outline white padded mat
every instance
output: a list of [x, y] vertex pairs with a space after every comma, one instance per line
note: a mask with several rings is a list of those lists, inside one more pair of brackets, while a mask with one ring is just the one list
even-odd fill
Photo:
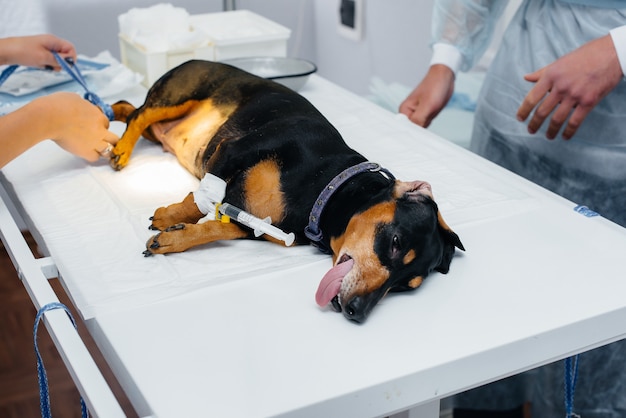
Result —
[[[144, 244], [155, 231], [148, 230], [149, 218], [157, 207], [181, 201], [199, 182], [183, 169], [171, 154], [165, 153], [158, 146], [141, 139], [129, 164], [123, 171], [115, 172], [104, 161], [93, 166], [65, 152], [50, 142], [41, 143], [5, 167], [2, 172], [30, 216], [36, 230], [45, 235], [49, 253], [54, 258], [77, 307], [85, 318], [164, 300], [227, 281], [252, 280], [260, 274], [309, 265], [316, 271], [324, 272], [331, 267], [330, 258], [311, 247], [283, 248], [271, 243], [247, 241], [218, 242], [177, 254], [143, 257]], [[449, 225], [458, 232], [466, 225], [536, 209], [538, 203], [526, 193], [524, 180], [509, 184], [496, 181], [482, 170], [486, 163], [473, 156], [467, 158], [468, 152], [410, 123], [402, 116], [391, 113], [313, 75], [301, 93], [315, 104], [341, 132], [348, 144], [369, 158], [391, 170], [398, 179], [410, 181], [420, 179], [429, 181], [444, 217]], [[143, 99], [136, 95], [130, 100], [138, 104]], [[114, 129], [121, 133], [123, 125], [115, 125]]]

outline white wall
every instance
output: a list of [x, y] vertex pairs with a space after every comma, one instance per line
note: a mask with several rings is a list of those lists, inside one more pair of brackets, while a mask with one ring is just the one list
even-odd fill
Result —
[[364, 38], [360, 41], [355, 41], [344, 38], [337, 31], [339, 0], [319, 0], [315, 2], [316, 42], [316, 55], [320, 74], [340, 85], [360, 94], [367, 94], [369, 82], [372, 76], [380, 77], [384, 82], [398, 82], [410, 86], [416, 85], [426, 72], [431, 54], [429, 46], [433, 0], [364, 0], [365, 8]]
[[237, 9], [247, 9], [274, 21], [290, 29], [291, 35], [288, 45], [288, 55], [294, 57], [302, 58], [310, 60], [314, 62], [317, 61], [315, 43], [315, 36], [316, 26], [314, 16], [314, 3], [325, 2], [329, 0], [236, 0]]
[[359, 94], [366, 95], [369, 91], [369, 84], [372, 77], [376, 76], [387, 82], [397, 82], [409, 86], [415, 86], [426, 72], [431, 54], [429, 43], [430, 38], [433, 0], [364, 0], [365, 9], [364, 35], [362, 40], [356, 41], [348, 39], [339, 34], [338, 28], [340, 0], [237, 0], [237, 7], [251, 10], [292, 29], [292, 35], [289, 47], [289, 55], [313, 60], [317, 64], [319, 74], [336, 83]]
[[[236, 0], [237, 8], [251, 10], [290, 28], [292, 32], [287, 54], [311, 60], [317, 64], [321, 75], [359, 94], [366, 94], [371, 76], [377, 76], [388, 82], [400, 82], [407, 85], [415, 85], [425, 73], [430, 55], [429, 43], [432, 0], [364, 0], [365, 6], [364, 38], [360, 41], [349, 40], [338, 34], [337, 26], [340, 0]], [[118, 30], [117, 16], [133, 7], [145, 7], [161, 2], [168, 2], [179, 7], [183, 7], [193, 14], [222, 11], [222, 0], [82, 0], [42, 0], [50, 31], [75, 43], [79, 52], [88, 55], [94, 55], [106, 48], [119, 59]]]
[[222, 10], [222, 0], [83, 0], [40, 0], [44, 4], [44, 8], [48, 21], [49, 31], [73, 42], [79, 53], [89, 56], [93, 56], [104, 50], [109, 50], [116, 58], [120, 59], [118, 35], [119, 29], [117, 17], [134, 7], [147, 7], [160, 3], [170, 3], [178, 7], [182, 7], [192, 14], [217, 12]]
[[[119, 60], [118, 25], [117, 16], [134, 7], [147, 7], [160, 3], [170, 3], [175, 6], [184, 8], [192, 14], [221, 12], [224, 0], [56, 0], [21, 0], [31, 2], [41, 2], [47, 18], [47, 27], [50, 32], [72, 41], [76, 46], [79, 53], [91, 56], [108, 49]], [[236, 0], [237, 9], [248, 9], [275, 21], [291, 29], [292, 33], [288, 46], [288, 55], [300, 57], [315, 61], [315, 26], [313, 16], [313, 0]], [[13, 2], [14, 8], [25, 8], [13, 0], [0, 0], [0, 4], [4, 2]]]
[[47, 31], [47, 25], [43, 10], [42, 2], [45, 0], [23, 0], [19, 1], [11, 0], [0, 0], [0, 10], [3, 10], [0, 14], [0, 37], [5, 37], [27, 35], [42, 33]]

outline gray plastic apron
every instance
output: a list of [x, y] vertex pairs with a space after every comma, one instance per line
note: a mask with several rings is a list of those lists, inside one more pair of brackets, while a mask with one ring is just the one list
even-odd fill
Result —
[[[523, 75], [535, 71], [588, 41], [607, 34], [610, 29], [626, 24], [626, 9], [620, 11], [581, 6], [552, 0], [541, 1], [532, 0], [523, 2], [507, 30], [502, 45], [487, 75], [479, 98], [471, 146], [473, 151], [579, 204], [583, 204], [626, 227], [626, 85], [624, 81], [599, 104], [586, 118], [573, 139], [565, 141], [560, 137], [551, 141], [545, 138], [548, 120], [536, 135], [527, 134], [527, 124], [516, 121], [517, 110], [532, 84], [523, 80]], [[533, 406], [533, 418], [550, 418], [564, 416], [564, 365], [561, 361], [455, 396], [452, 402], [458, 408], [509, 409], [529, 399]], [[580, 355], [578, 382], [574, 400], [575, 412], [586, 418], [626, 418], [626, 342], [621, 341]], [[555, 309], [577, 309], [569, 300], [555, 300]], [[532, 310], [532, 300], [527, 308]]]
[[622, 82], [589, 113], [573, 138], [566, 142], [560, 137], [551, 141], [544, 138], [549, 120], [545, 120], [541, 130], [535, 135], [527, 134], [527, 125], [516, 120], [517, 110], [532, 84], [524, 80], [522, 76], [545, 66], [586, 42], [607, 34], [610, 29], [626, 24], [626, 8], [621, 11], [574, 5], [553, 0], [539, 1], [530, 0], [523, 3], [507, 29], [502, 44], [487, 74], [478, 102], [471, 147], [473, 151], [579, 204], [585, 205], [609, 219], [626, 227], [626, 81]]

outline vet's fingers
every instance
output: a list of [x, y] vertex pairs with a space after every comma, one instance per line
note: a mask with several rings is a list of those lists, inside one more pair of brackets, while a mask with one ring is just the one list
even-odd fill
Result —
[[114, 148], [114, 144], [104, 139], [101, 142], [101, 146], [100, 144], [96, 151], [99, 157], [106, 159], [110, 159], [112, 155]]
[[398, 112], [407, 116], [408, 118], [414, 112], [416, 107], [417, 107], [417, 103], [415, 102], [409, 97], [402, 102], [398, 110]]
[[399, 113], [406, 115], [409, 120], [413, 121], [412, 117], [419, 107], [420, 105], [420, 100], [415, 90], [402, 102], [399, 108]]
[[524, 79], [527, 81], [532, 82], [536, 82], [540, 79], [541, 75], [543, 72], [543, 67], [542, 69], [535, 71], [535, 72], [524, 75]]
[[528, 125], [528, 132], [532, 134], [536, 133], [540, 128], [543, 123], [559, 104], [561, 97], [553, 92], [549, 92], [536, 108], [534, 113]]
[[565, 128], [562, 135], [564, 139], [568, 140], [572, 138], [575, 133], [593, 107], [588, 106], [584, 106], [578, 105], [574, 110], [568, 121], [568, 123]]
[[541, 101], [549, 91], [549, 87], [545, 87], [540, 84], [536, 84], [529, 92], [524, 99], [522, 103], [518, 109], [517, 115], [517, 119], [522, 122], [526, 120], [533, 110]]
[[400, 112], [406, 115], [410, 121], [424, 128], [428, 128], [431, 123], [440, 112], [442, 108], [436, 103], [429, 102], [426, 100], [420, 100], [411, 103], [404, 108], [401, 107]]
[[553, 139], [555, 138], [570, 114], [575, 107], [575, 103], [570, 100], [566, 100], [561, 102], [553, 113], [545, 136], [549, 139]]
[[107, 131], [107, 133], [105, 136], [104, 140], [109, 143], [113, 145], [117, 144], [120, 138], [115, 134], [113, 132]]
[[435, 116], [432, 112], [426, 111], [422, 108], [419, 108], [408, 117], [414, 123], [424, 128], [428, 128]]
[[42, 45], [48, 52], [45, 65], [59, 71], [61, 67], [57, 62], [55, 58], [51, 52], [56, 52], [64, 60], [68, 58], [75, 62], [77, 58], [76, 50], [73, 44], [66, 40], [53, 35], [42, 35]]
[[432, 117], [428, 118], [427, 114], [424, 113], [423, 104], [421, 107], [419, 101], [410, 101], [407, 99], [401, 105], [399, 109], [399, 113], [406, 115], [409, 120], [414, 123], [422, 127], [427, 128], [431, 121], [432, 121]]
[[527, 94], [519, 108], [516, 116], [519, 121], [525, 121], [537, 105], [549, 91], [551, 87], [547, 82], [541, 82], [540, 78], [543, 72], [543, 68], [533, 73], [525, 75], [524, 78], [526, 81], [535, 82], [537, 83]]

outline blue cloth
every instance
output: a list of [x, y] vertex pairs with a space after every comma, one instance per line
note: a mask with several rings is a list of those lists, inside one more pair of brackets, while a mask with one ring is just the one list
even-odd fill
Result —
[[[529, 135], [526, 124], [516, 120], [517, 109], [532, 86], [523, 76], [547, 65], [590, 40], [606, 35], [611, 28], [626, 25], [626, 1], [524, 0], [504, 33], [501, 46], [487, 73], [478, 100], [470, 149], [475, 152], [535, 182], [624, 226], [626, 222], [626, 83], [622, 82], [590, 112], [572, 139], [566, 142], [560, 138], [550, 141], [545, 138], [548, 120], [537, 134]], [[464, 408], [509, 409], [529, 400], [533, 406], [533, 418], [564, 416], [564, 368], [562, 362], [557, 362], [457, 396], [452, 400], [455, 406]], [[579, 361], [579, 378], [575, 397], [574, 412], [584, 417], [626, 417], [626, 343], [621, 341], [582, 354]], [[492, 30], [502, 11], [502, 1], [463, 1], [443, 0], [436, 3], [434, 14], [435, 40], [458, 45], [465, 61], [462, 69], [468, 69], [476, 62], [489, 43]], [[608, 10], [603, 7], [620, 4], [622, 9]], [[561, 301], [555, 301], [555, 309], [559, 309]]]

